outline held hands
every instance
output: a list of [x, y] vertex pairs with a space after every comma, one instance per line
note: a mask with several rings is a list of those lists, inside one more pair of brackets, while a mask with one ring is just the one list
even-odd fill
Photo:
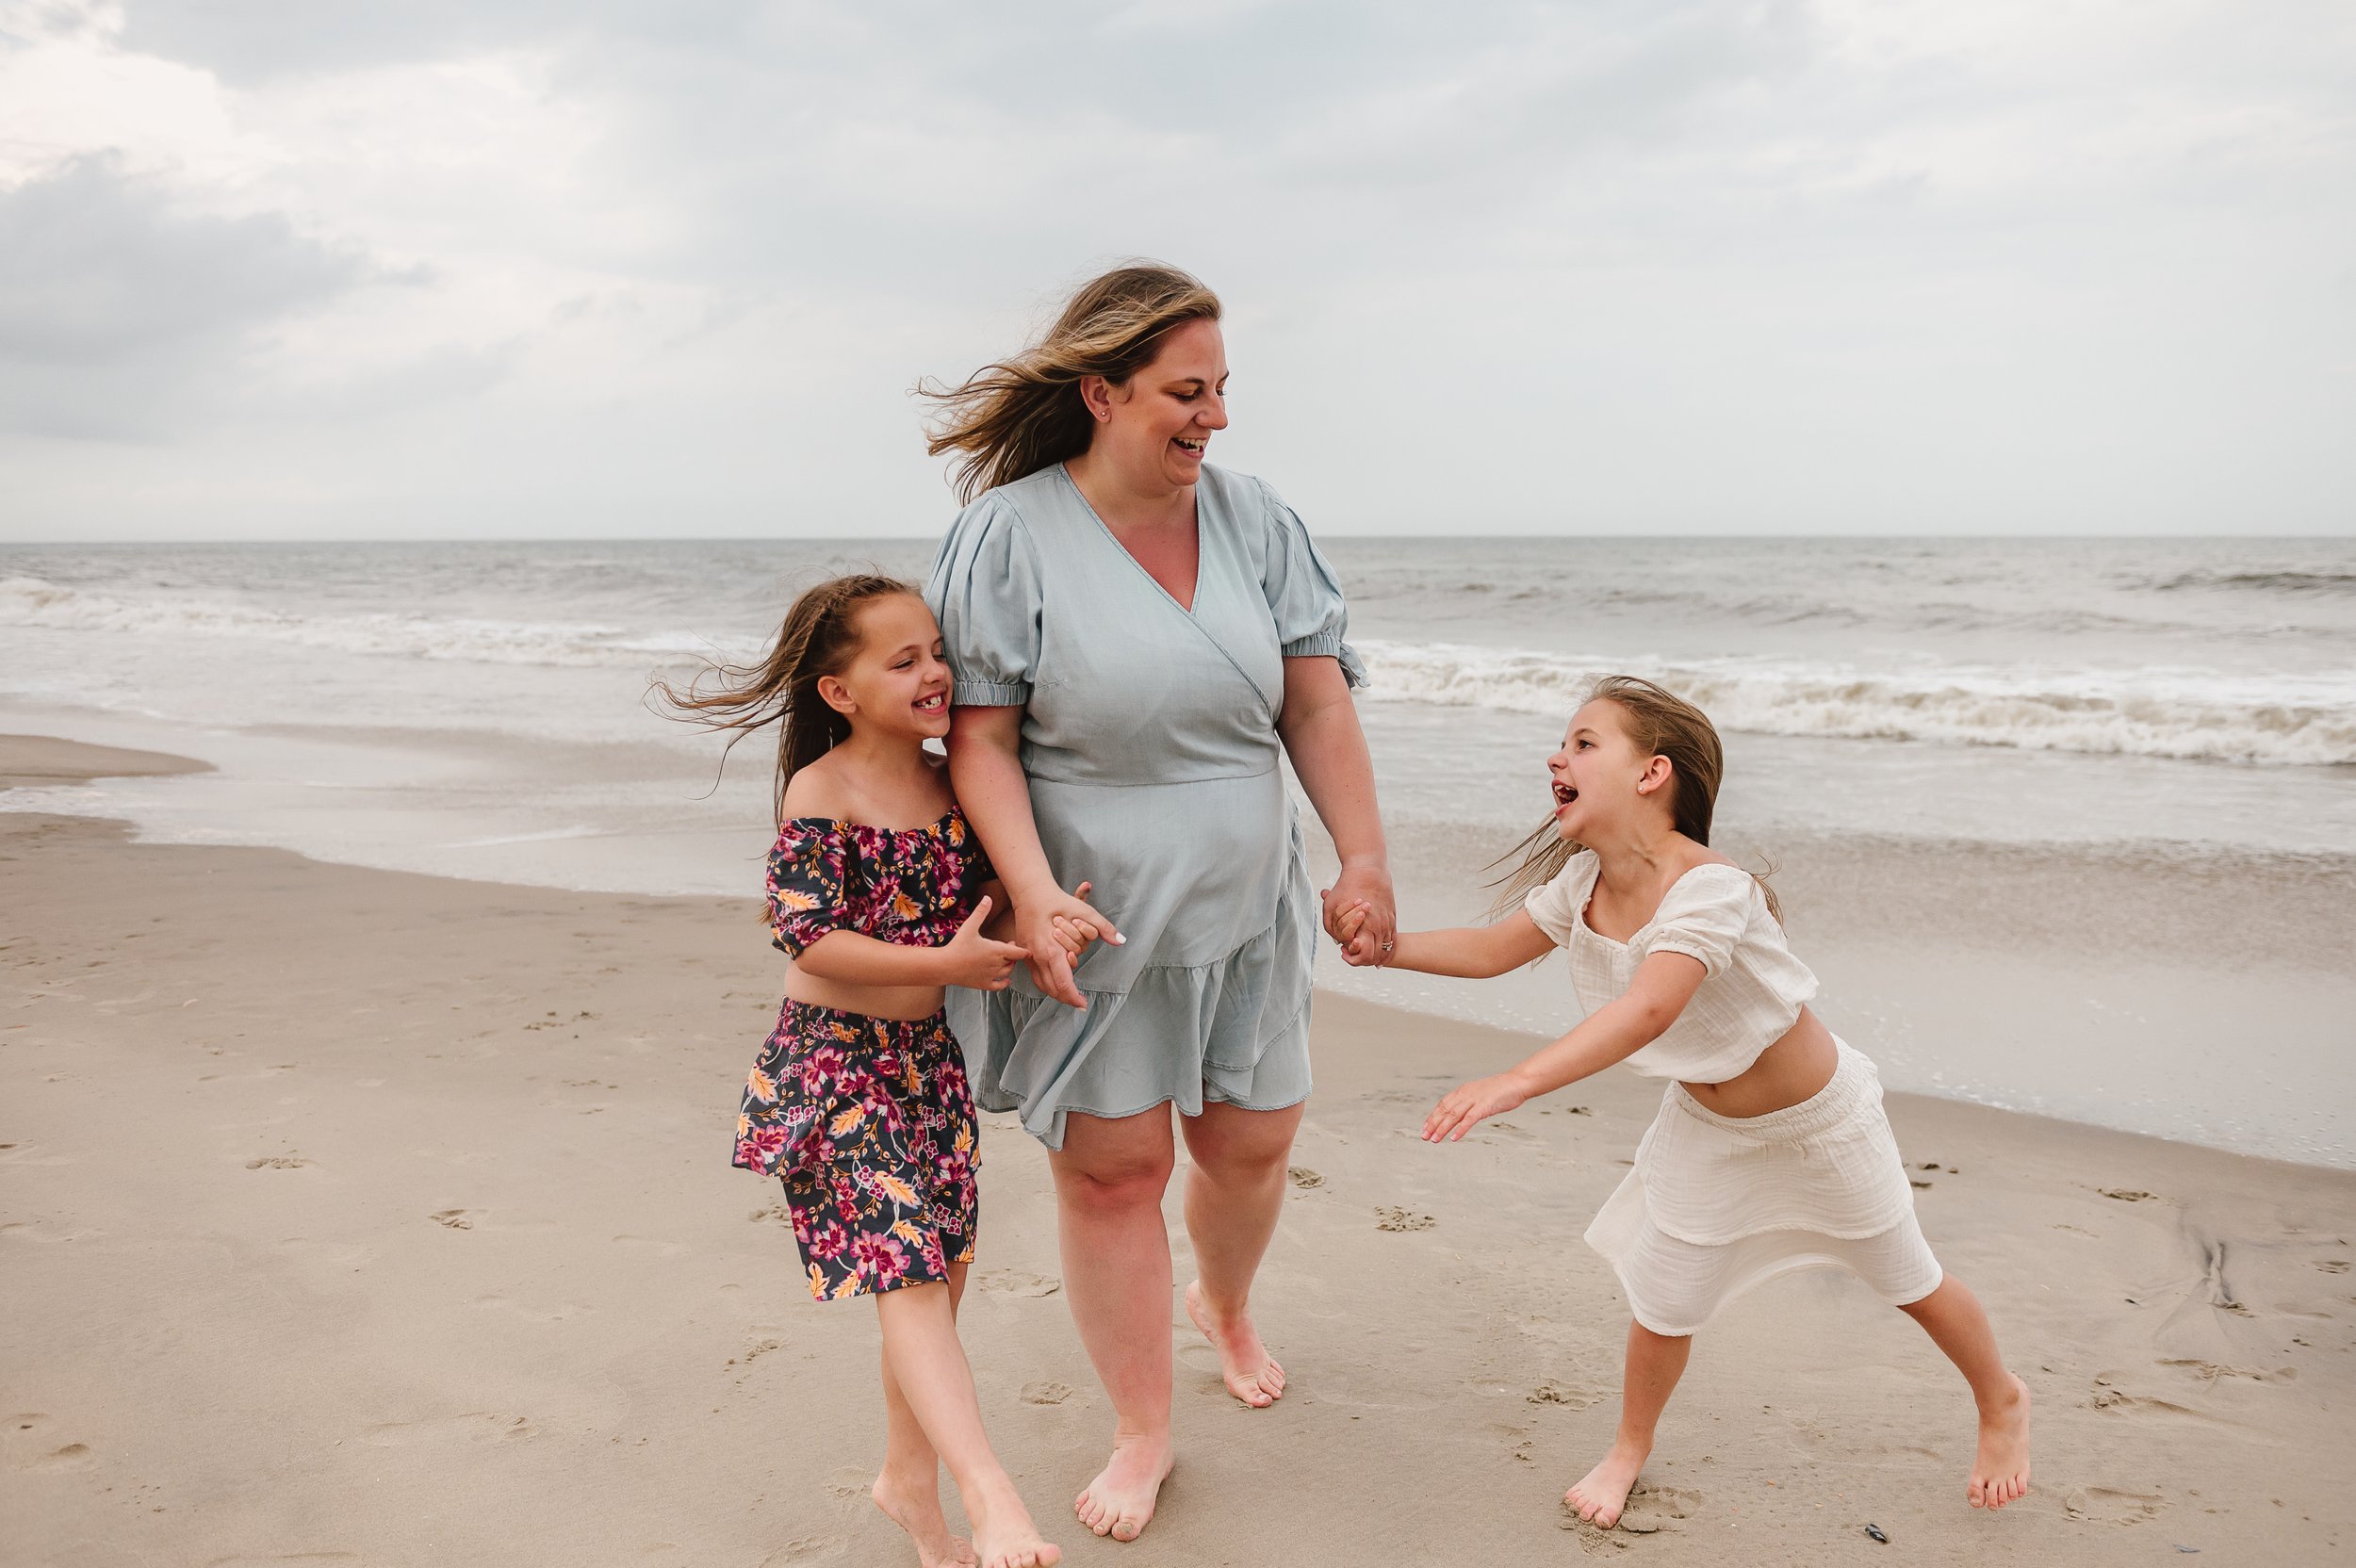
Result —
[[1339, 944], [1347, 961], [1354, 966], [1381, 966], [1395, 950], [1397, 931], [1393, 888], [1387, 871], [1377, 866], [1345, 866], [1332, 888], [1320, 892], [1326, 934]]
[[1008, 986], [1014, 964], [1029, 958], [1029, 950], [1022, 946], [994, 940], [981, 934], [993, 902], [985, 894], [941, 951], [947, 971], [944, 983], [983, 990], [1002, 990]]
[[1469, 1082], [1448, 1092], [1428, 1115], [1420, 1134], [1425, 1142], [1460, 1141], [1480, 1120], [1518, 1108], [1530, 1097], [1510, 1072]]
[[1100, 939], [1117, 946], [1126, 942], [1112, 922], [1079, 895], [1091, 886], [1082, 882], [1079, 892], [1068, 893], [1051, 886], [1046, 892], [1016, 900], [1016, 937], [1029, 965], [1034, 983], [1044, 995], [1075, 1008], [1086, 1009], [1087, 1002], [1072, 977], [1072, 965], [1089, 943]]

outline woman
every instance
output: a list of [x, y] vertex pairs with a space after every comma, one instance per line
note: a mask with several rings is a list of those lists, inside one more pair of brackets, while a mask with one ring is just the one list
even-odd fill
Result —
[[[938, 396], [946, 413], [930, 450], [961, 452], [962, 511], [942, 545], [926, 588], [957, 678], [949, 755], [955, 789], [1008, 892], [1030, 972], [1006, 993], [960, 993], [952, 1016], [986, 1107], [1015, 1110], [1052, 1152], [1067, 1300], [1118, 1418], [1111, 1460], [1074, 1503], [1096, 1534], [1136, 1540], [1171, 1466], [1170, 1252], [1160, 1202], [1174, 1164], [1172, 1104], [1192, 1163], [1185, 1205], [1199, 1277], [1186, 1290], [1188, 1313], [1219, 1353], [1227, 1388], [1255, 1408], [1281, 1397], [1285, 1377], [1252, 1325], [1249, 1288], [1279, 1216], [1290, 1148], [1309, 1088], [1309, 996], [1317, 922], [1300, 832], [1279, 766], [1281, 746], [1338, 848], [1342, 869], [1327, 910], [1367, 903], [1363, 948], [1392, 940], [1392, 895], [1368, 755], [1348, 688], [1362, 681], [1338, 586], [1295, 514], [1262, 482], [1207, 466], [1208, 439], [1227, 424], [1220, 304], [1201, 283], [1164, 266], [1130, 266], [1081, 287], [1041, 343]], [[1074, 962], [1058, 932], [1104, 937]]]

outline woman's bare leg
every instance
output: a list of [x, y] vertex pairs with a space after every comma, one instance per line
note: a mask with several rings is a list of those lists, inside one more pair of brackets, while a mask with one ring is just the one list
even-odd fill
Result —
[[1060, 1560], [1060, 1550], [1041, 1539], [1017, 1492], [988, 1443], [971, 1371], [957, 1332], [954, 1298], [949, 1284], [926, 1282], [881, 1292], [875, 1298], [892, 1380], [927, 1442], [950, 1470], [974, 1530], [974, 1551], [983, 1568], [1044, 1568]]
[[[966, 1568], [977, 1561], [972, 1543], [950, 1533], [938, 1495], [940, 1458], [895, 1379], [889, 1354], [879, 1352], [887, 1413], [887, 1450], [882, 1469], [870, 1493], [877, 1507], [908, 1534], [918, 1550], [921, 1568]], [[968, 1268], [966, 1265], [951, 1265], [949, 1285], [953, 1315], [963, 1293]]]
[[1930, 1295], [1900, 1308], [1919, 1323], [1969, 1380], [1978, 1410], [1979, 1429], [1977, 1448], [1967, 1488], [1967, 1499], [1971, 1507], [1999, 1509], [2027, 1494], [2030, 1478], [2030, 1396], [2025, 1384], [2004, 1365], [1988, 1315], [1974, 1295], [1951, 1274]]
[[1113, 1450], [1106, 1465], [1075, 1500], [1075, 1514], [1097, 1535], [1136, 1541], [1153, 1515], [1160, 1485], [1173, 1465], [1170, 1430], [1173, 1359], [1170, 1321], [1172, 1267], [1161, 1202], [1175, 1160], [1170, 1108], [1166, 1103], [1136, 1116], [1112, 1119], [1068, 1113], [1062, 1150], [1050, 1155], [1056, 1190], [1065, 1296], [1086, 1348], [1116, 1413]]
[[1284, 1196], [1287, 1160], [1304, 1110], [1301, 1106], [1258, 1112], [1210, 1101], [1199, 1116], [1181, 1119], [1191, 1165], [1186, 1190], [1186, 1217], [1199, 1276], [1186, 1292], [1188, 1315], [1220, 1355], [1224, 1385], [1246, 1405], [1265, 1408], [1283, 1396], [1286, 1377], [1257, 1333], [1249, 1312], [1249, 1291], [1276, 1226]]
[[1613, 1444], [1602, 1461], [1565, 1493], [1565, 1502], [1582, 1517], [1604, 1528], [1611, 1528], [1621, 1515], [1628, 1496], [1652, 1449], [1659, 1419], [1687, 1364], [1693, 1337], [1660, 1335], [1632, 1321], [1627, 1344], [1622, 1413]]

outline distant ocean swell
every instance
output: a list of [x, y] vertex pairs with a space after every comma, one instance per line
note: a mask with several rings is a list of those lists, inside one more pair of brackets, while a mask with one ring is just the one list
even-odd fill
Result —
[[1786, 735], [1912, 741], [2282, 765], [2356, 764], [2356, 669], [2330, 678], [2229, 676], [2194, 670], [2070, 671], [1943, 665], [1872, 673], [1810, 662], [1753, 658], [1686, 662], [1523, 652], [1458, 645], [1367, 641], [1358, 645], [1369, 667], [1372, 697], [1556, 715], [1565, 719], [1595, 675], [1625, 672], [1656, 679], [1705, 708], [1726, 729]]
[[[1545, 653], [1453, 644], [1360, 640], [1373, 680], [1370, 697], [1566, 717], [1593, 676], [1612, 670], [1652, 677], [1704, 706], [1726, 729], [1787, 735], [1909, 741], [2279, 765], [2356, 765], [2356, 667], [2322, 675], [2240, 676], [2189, 668], [2111, 669], [1928, 662], [1870, 669], [1757, 655], [1706, 661]], [[169, 592], [102, 593], [21, 576], [0, 579], [0, 627], [281, 643], [380, 658], [526, 665], [623, 668], [677, 667], [703, 658], [744, 659], [759, 651], [762, 638], [582, 622], [550, 622], [353, 611], [304, 612]]]
[[22, 577], [0, 580], [0, 625], [67, 630], [115, 631], [139, 635], [208, 636], [280, 643], [382, 657], [559, 666], [632, 666], [692, 662], [700, 657], [741, 658], [758, 650], [758, 645], [679, 632], [634, 632], [610, 626], [367, 612], [302, 614], [217, 600], [176, 596], [118, 597]]

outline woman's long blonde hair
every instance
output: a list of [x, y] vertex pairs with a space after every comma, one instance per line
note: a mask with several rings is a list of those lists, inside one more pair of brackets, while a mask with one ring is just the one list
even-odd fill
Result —
[[957, 387], [921, 381], [915, 391], [937, 405], [940, 420], [928, 433], [927, 454], [965, 453], [954, 469], [960, 502], [1088, 451], [1094, 424], [1079, 391], [1081, 378], [1094, 374], [1121, 385], [1153, 360], [1166, 333], [1193, 319], [1219, 320], [1221, 303], [1210, 289], [1184, 270], [1142, 260], [1106, 271], [1077, 289], [1045, 336], [1016, 355], [985, 367]]
[[[1640, 755], [1666, 757], [1674, 770], [1669, 785], [1674, 826], [1679, 834], [1707, 846], [1724, 770], [1723, 747], [1712, 723], [1699, 708], [1653, 682], [1633, 676], [1614, 675], [1597, 678], [1583, 701], [1609, 701], [1623, 710], [1628, 735]], [[1560, 835], [1549, 818], [1490, 867], [1512, 866], [1491, 884], [1499, 888], [1497, 908], [1500, 913], [1519, 906], [1530, 891], [1553, 880], [1583, 846]], [[1780, 906], [1764, 874], [1755, 874], [1774, 917], [1781, 921]]]

